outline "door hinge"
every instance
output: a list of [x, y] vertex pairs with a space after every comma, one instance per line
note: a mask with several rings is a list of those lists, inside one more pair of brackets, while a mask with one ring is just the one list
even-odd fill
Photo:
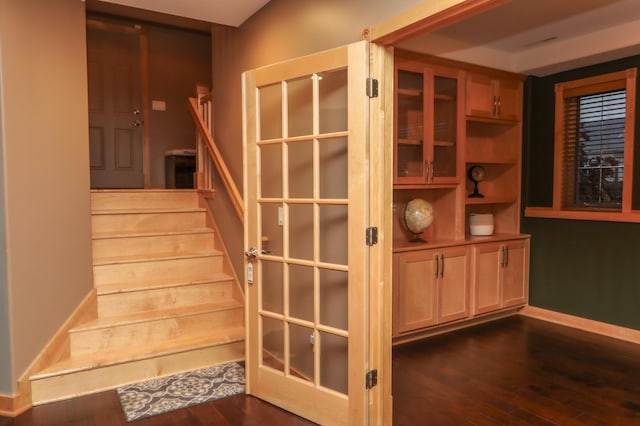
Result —
[[377, 369], [369, 370], [366, 374], [366, 389], [371, 389], [377, 385], [378, 381], [378, 374]]
[[373, 98], [378, 97], [378, 80], [370, 77], [366, 79], [366, 94], [369, 98]]
[[368, 227], [366, 230], [366, 242], [367, 246], [373, 246], [373, 245], [378, 243], [378, 228], [376, 227]]

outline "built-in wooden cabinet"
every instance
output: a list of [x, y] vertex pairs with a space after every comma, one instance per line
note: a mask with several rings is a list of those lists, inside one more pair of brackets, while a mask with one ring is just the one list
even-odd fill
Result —
[[393, 322], [396, 334], [404, 333], [468, 317], [470, 312], [469, 305], [470, 281], [470, 251], [468, 246], [456, 246], [437, 249], [403, 252], [394, 254], [394, 274], [397, 281], [403, 284], [395, 288], [397, 292], [394, 309], [397, 321]]
[[[395, 63], [394, 170], [394, 337], [399, 340], [454, 324], [521, 306], [527, 303], [529, 236], [520, 235], [522, 76], [398, 50]], [[403, 222], [404, 207], [412, 198], [421, 198], [431, 203], [433, 210], [433, 224], [420, 235], [424, 242], [410, 242], [415, 236], [409, 232]], [[471, 236], [468, 217], [475, 213], [492, 213], [494, 218], [494, 233], [489, 236]], [[474, 191], [474, 185], [467, 175], [471, 166], [482, 166], [486, 176], [477, 186], [481, 196], [469, 197]]]
[[481, 119], [489, 119], [511, 121], [520, 121], [522, 108], [522, 92], [520, 80], [501, 76], [503, 75], [499, 73], [489, 72], [483, 73], [470, 71], [466, 73], [466, 116]]
[[473, 250], [474, 254], [474, 314], [481, 314], [526, 303], [528, 290], [529, 238], [521, 238], [512, 240], [474, 244]]

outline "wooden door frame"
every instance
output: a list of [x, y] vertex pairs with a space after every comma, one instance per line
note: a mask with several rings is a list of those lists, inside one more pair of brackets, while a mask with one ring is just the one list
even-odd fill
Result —
[[362, 31], [362, 37], [372, 42], [387, 46], [391, 46], [414, 37], [443, 28], [504, 4], [511, 2], [513, 0], [429, 0], [419, 4], [405, 11], [386, 20], [368, 27]]
[[143, 150], [142, 169], [144, 181], [144, 188], [147, 189], [151, 187], [150, 168], [150, 154], [149, 131], [149, 92], [148, 37], [147, 31], [138, 25], [132, 26], [108, 22], [93, 18], [87, 18], [86, 23], [87, 27], [126, 34], [138, 35], [140, 43], [140, 59], [141, 81], [141, 100], [142, 118], [144, 123], [143, 128]]

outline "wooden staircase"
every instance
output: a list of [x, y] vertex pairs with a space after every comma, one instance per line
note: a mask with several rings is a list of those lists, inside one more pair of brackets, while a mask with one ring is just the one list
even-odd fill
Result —
[[125, 384], [218, 364], [244, 358], [244, 330], [243, 295], [208, 210], [203, 207], [197, 190], [97, 190], [92, 193], [93, 260], [96, 318], [70, 326], [65, 341], [64, 356], [30, 378], [32, 399], [34, 405], [109, 389]]

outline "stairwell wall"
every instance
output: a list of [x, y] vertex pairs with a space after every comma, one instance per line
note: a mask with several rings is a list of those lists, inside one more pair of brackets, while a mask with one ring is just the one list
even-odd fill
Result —
[[4, 218], [1, 235], [6, 239], [6, 248], [0, 255], [0, 264], [6, 267], [0, 275], [0, 320], [0, 393], [12, 395], [17, 391], [17, 381], [47, 343], [92, 288], [90, 200], [85, 25], [85, 3], [75, 0], [0, 0], [0, 52], [2, 175], [2, 207]]

